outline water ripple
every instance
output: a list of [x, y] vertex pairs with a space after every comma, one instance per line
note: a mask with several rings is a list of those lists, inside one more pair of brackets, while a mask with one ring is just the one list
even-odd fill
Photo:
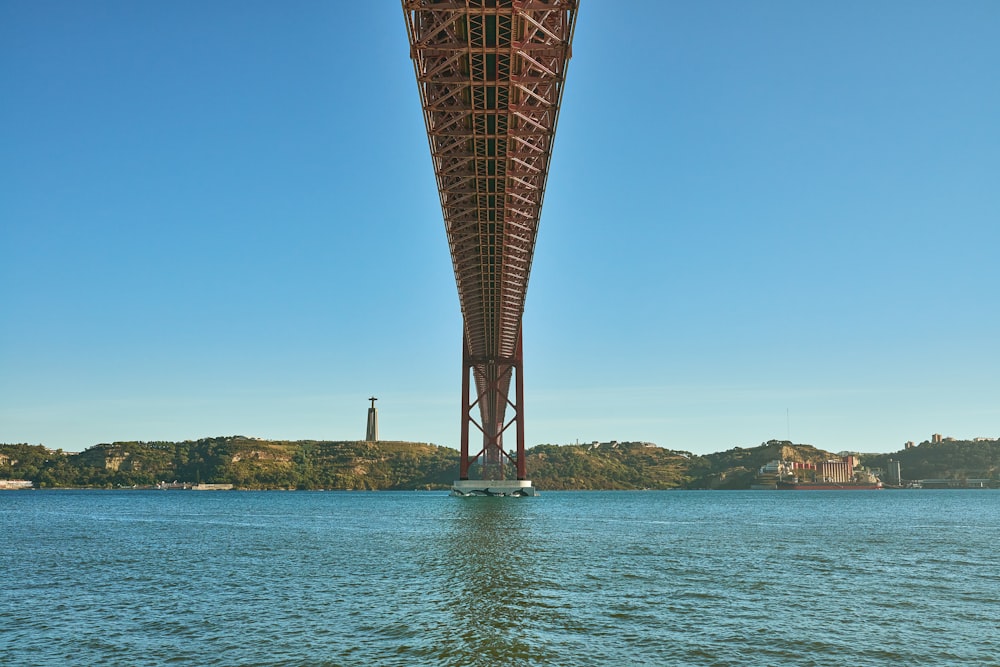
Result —
[[999, 493], [550, 493], [536, 499], [451, 499], [435, 493], [355, 493], [33, 492], [2, 495], [0, 524], [6, 547], [0, 554], [0, 665], [103, 665], [170, 664], [294, 666], [387, 665], [776, 665], [997, 664], [1000, 606], [995, 554]]

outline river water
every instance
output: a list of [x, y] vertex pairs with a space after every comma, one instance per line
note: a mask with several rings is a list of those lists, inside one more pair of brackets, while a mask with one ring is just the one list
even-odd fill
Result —
[[536, 498], [452, 498], [438, 492], [379, 492], [20, 491], [0, 493], [0, 665], [566, 665], [1000, 665], [1000, 491], [925, 491], [551, 492]]

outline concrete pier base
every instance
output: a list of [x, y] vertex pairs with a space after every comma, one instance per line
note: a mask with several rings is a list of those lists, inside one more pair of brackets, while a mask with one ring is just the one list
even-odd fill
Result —
[[473, 496], [511, 496], [518, 497], [539, 495], [530, 480], [456, 480], [453, 484], [451, 495], [464, 497]]

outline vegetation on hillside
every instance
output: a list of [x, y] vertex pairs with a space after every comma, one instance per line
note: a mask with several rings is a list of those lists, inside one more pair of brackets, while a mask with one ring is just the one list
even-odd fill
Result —
[[625, 442], [594, 445], [539, 445], [526, 451], [529, 476], [541, 488], [556, 490], [579, 489], [668, 489], [684, 487], [691, 481], [688, 476], [691, 454], [664, 449], [648, 443]]
[[1000, 479], [1000, 440], [947, 440], [939, 443], [923, 442], [918, 446], [889, 454], [864, 454], [866, 465], [886, 470], [890, 459], [900, 462], [902, 477], [907, 480], [930, 479], [950, 479], [955, 480], [978, 479]]
[[30, 479], [39, 487], [84, 487], [113, 488], [154, 485], [159, 482], [210, 483], [229, 483], [244, 489], [373, 489], [444, 488], [451, 483], [458, 464], [458, 453], [450, 449], [422, 443], [333, 441], [272, 441], [234, 436], [180, 442], [120, 442], [96, 445], [79, 454], [49, 450], [40, 445], [0, 445], [0, 478]]
[[[445, 489], [457, 478], [459, 456], [456, 450], [425, 443], [342, 441], [274, 441], [232, 436], [180, 442], [120, 442], [97, 445], [77, 454], [48, 449], [41, 445], [0, 444], [0, 479], [31, 479], [40, 488], [63, 487], [117, 488], [151, 486], [159, 482], [228, 483], [244, 489]], [[752, 448], [736, 448], [702, 456], [661, 448], [650, 443], [622, 442], [582, 445], [539, 445], [526, 451], [529, 476], [540, 489], [748, 489], [760, 467], [775, 459], [820, 463], [834, 455], [809, 445], [773, 440]], [[993, 479], [1000, 477], [1000, 440], [928, 443], [892, 454], [866, 454], [861, 457], [865, 466], [887, 470], [889, 458], [900, 461], [904, 478]]]

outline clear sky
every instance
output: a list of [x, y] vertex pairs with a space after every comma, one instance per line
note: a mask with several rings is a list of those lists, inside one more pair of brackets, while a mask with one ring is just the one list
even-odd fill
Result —
[[[1000, 364], [997, 257], [1000, 246], [1000, 4], [994, 0], [582, 1], [525, 314], [527, 444], [638, 439], [702, 454], [784, 437], [831, 450], [892, 451], [936, 433], [958, 437], [1000, 436]], [[284, 439], [362, 439], [369, 394], [379, 396], [381, 437], [458, 446], [461, 331], [458, 302], [399, 1], [4, 1], [0, 15], [0, 442], [26, 442], [74, 451], [114, 440], [180, 440], [234, 434]]]

